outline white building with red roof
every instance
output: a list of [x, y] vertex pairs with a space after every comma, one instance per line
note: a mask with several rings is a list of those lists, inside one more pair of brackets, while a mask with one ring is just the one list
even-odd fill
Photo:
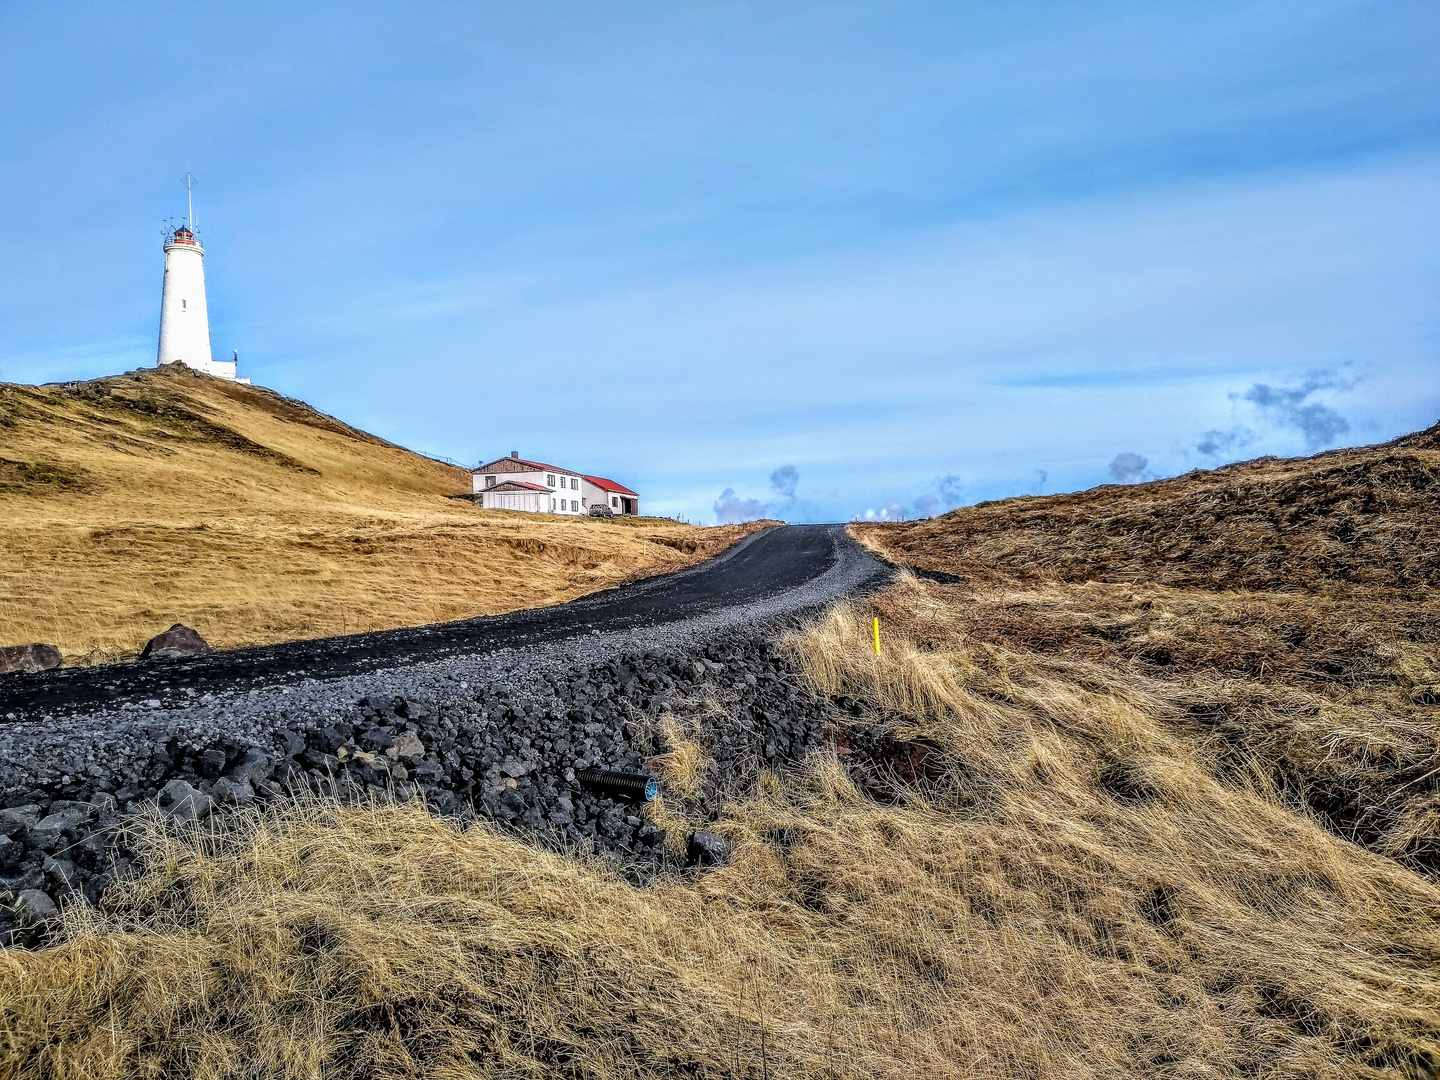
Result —
[[626, 487], [606, 478], [586, 474], [582, 479], [583, 502], [588, 500], [589, 505], [602, 504], [610, 506], [614, 514], [638, 515], [638, 494]]
[[521, 458], [516, 450], [510, 455], [478, 466], [471, 471], [475, 501], [483, 508], [577, 516], [589, 514], [593, 505], [609, 506], [613, 514], [638, 515], [639, 494], [611, 480]]

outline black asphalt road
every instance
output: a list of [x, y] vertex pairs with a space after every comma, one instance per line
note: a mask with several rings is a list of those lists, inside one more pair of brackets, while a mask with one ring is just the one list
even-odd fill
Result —
[[156, 698], [166, 701], [186, 688], [198, 694], [282, 683], [296, 677], [325, 679], [458, 655], [481, 655], [504, 648], [523, 647], [590, 633], [632, 629], [694, 618], [726, 606], [751, 602], [797, 587], [821, 575], [836, 562], [838, 545], [854, 545], [840, 525], [780, 527], [761, 532], [698, 567], [585, 597], [567, 604], [468, 620], [231, 651], [186, 661], [125, 663], [0, 677], [0, 722], [8, 713], [64, 715], [92, 707]]

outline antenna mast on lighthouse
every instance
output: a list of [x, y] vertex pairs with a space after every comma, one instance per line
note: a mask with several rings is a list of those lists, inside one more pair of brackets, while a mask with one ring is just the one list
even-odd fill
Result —
[[188, 170], [185, 179], [187, 190], [187, 228], [194, 232], [193, 184], [194, 180], [193, 176]]

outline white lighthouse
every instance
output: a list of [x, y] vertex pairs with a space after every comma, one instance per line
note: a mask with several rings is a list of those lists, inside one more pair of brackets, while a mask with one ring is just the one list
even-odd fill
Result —
[[193, 196], [190, 191], [193, 179], [187, 175], [187, 218], [185, 224], [166, 233], [164, 245], [165, 261], [157, 366], [181, 362], [193, 370], [221, 378], [237, 380], [237, 361], [217, 361], [212, 358], [203, 266], [204, 250], [196, 234], [194, 223]]

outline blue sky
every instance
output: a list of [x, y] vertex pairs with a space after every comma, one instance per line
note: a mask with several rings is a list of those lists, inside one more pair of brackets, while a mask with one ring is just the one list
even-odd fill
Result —
[[510, 451], [613, 476], [642, 491], [646, 509], [701, 521], [764, 512], [804, 521], [924, 513], [979, 499], [1162, 476], [1245, 457], [1383, 440], [1440, 418], [1440, 4], [1425, 2], [1001, 3], [766, 3], [48, 4], [0, 2], [0, 380], [38, 382], [104, 375], [154, 363], [162, 266], [160, 219], [184, 211], [184, 172], [197, 175], [215, 355], [239, 349], [244, 375], [413, 448], [471, 463]]

